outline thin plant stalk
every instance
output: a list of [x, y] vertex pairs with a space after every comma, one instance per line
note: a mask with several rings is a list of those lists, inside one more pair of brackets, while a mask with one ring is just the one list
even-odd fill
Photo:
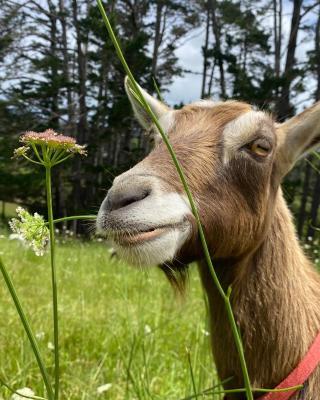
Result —
[[221, 285], [218, 278], [212, 263], [209, 250], [206, 241], [199, 214], [187, 182], [183, 171], [172, 147], [157, 118], [147, 102], [144, 98], [140, 89], [136, 82], [132, 73], [124, 57], [121, 49], [105, 11], [101, 0], [97, 0], [97, 3], [109, 34], [115, 48], [117, 54], [128, 76], [134, 92], [136, 93], [141, 103], [151, 118], [159, 132], [169, 152], [188, 198], [192, 211], [197, 223], [199, 234], [205, 257], [214, 282], [218, 291], [223, 299], [226, 309], [235, 343], [238, 353], [246, 391], [247, 400], [253, 400], [253, 397], [250, 380], [244, 354], [243, 346], [235, 320], [230, 300], [230, 293], [226, 294]]
[[54, 339], [54, 360], [55, 364], [54, 373], [55, 378], [54, 393], [54, 399], [59, 400], [60, 369], [59, 364], [59, 333], [58, 310], [58, 304], [57, 281], [57, 277], [55, 261], [55, 238], [54, 233], [53, 210], [52, 204], [51, 181], [51, 166], [47, 164], [46, 169], [46, 187], [47, 201], [48, 217], [50, 240], [50, 256], [51, 268], [52, 290], [53, 309]]
[[[43, 132], [38, 132], [29, 131], [23, 134], [19, 140], [25, 145], [14, 150], [14, 157], [22, 156], [32, 163], [43, 165], [46, 172], [46, 194], [47, 202], [50, 248], [51, 279], [52, 283], [52, 299], [54, 339], [54, 390], [50, 383], [33, 336], [27, 321], [19, 308], [20, 304], [13, 287], [10, 287], [10, 280], [4, 268], [1, 269], [5, 277], [26, 331], [28, 335], [35, 355], [38, 361], [48, 392], [49, 400], [59, 400], [60, 376], [59, 353], [59, 336], [58, 303], [57, 276], [55, 258], [55, 244], [54, 225], [52, 201], [51, 174], [52, 167], [59, 164], [68, 159], [74, 154], [86, 155], [85, 146], [78, 145], [75, 139], [56, 133], [52, 129], [48, 129]], [[32, 148], [38, 161], [32, 159], [25, 154]], [[44, 238], [45, 242], [48, 239]]]
[[[97, 218], [97, 216], [95, 215], [80, 215], [78, 216], [74, 216], [64, 217], [56, 219], [53, 220], [54, 225], [55, 224], [67, 221], [80, 220], [96, 220]], [[49, 225], [49, 222], [46, 223]]]
[[37, 341], [34, 335], [28, 320], [26, 314], [23, 309], [19, 298], [16, 291], [13, 283], [5, 267], [0, 257], [0, 269], [8, 289], [12, 298], [21, 321], [29, 341], [37, 362], [41, 374], [45, 385], [49, 400], [54, 400], [54, 394], [47, 370], [40, 352]]
[[154, 87], [158, 96], [158, 99], [163, 102], [164, 102], [164, 101], [161, 94], [160, 89], [155, 78], [156, 77], [153, 77], [153, 81]]
[[187, 355], [189, 367], [190, 373], [194, 395], [195, 399], [198, 399], [198, 396], [196, 386], [194, 374], [192, 364], [190, 351], [191, 350], [187, 349]]

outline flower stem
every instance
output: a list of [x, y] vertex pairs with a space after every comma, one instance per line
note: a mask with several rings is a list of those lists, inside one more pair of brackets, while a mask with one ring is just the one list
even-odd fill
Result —
[[105, 11], [101, 0], [96, 0], [112, 42], [114, 46], [119, 59], [128, 76], [134, 92], [138, 95], [140, 101], [147, 113], [148, 113], [159, 132], [169, 152], [188, 198], [192, 211], [197, 223], [200, 239], [209, 269], [217, 289], [224, 301], [229, 321], [239, 357], [246, 391], [247, 400], [253, 400], [253, 396], [242, 344], [240, 336], [235, 321], [232, 308], [229, 297], [224, 291], [221, 285], [214, 269], [202, 226], [199, 214], [185, 176], [180, 164], [170, 143], [167, 136], [161, 126], [157, 118], [144, 98], [140, 89], [134, 78], [132, 73], [124, 57], [121, 49]]
[[[59, 223], [66, 221], [77, 220], [96, 220], [97, 218], [97, 216], [95, 215], [81, 215], [77, 216], [72, 216], [64, 217], [52, 220], [54, 224]], [[48, 222], [45, 224], [47, 225], [50, 223]]]
[[41, 163], [34, 160], [33, 160], [24, 154], [23, 157], [28, 161], [35, 164], [40, 165], [41, 165]]
[[52, 279], [52, 287], [53, 309], [54, 338], [54, 358], [55, 366], [54, 371], [55, 377], [54, 396], [54, 400], [58, 400], [59, 398], [59, 343], [59, 335], [58, 312], [58, 303], [57, 282], [55, 260], [55, 243], [54, 230], [53, 213], [52, 204], [51, 181], [51, 166], [46, 164], [46, 188], [47, 198], [48, 218], [50, 237], [51, 273]]
[[30, 343], [32, 349], [34, 354], [42, 376], [45, 385], [49, 400], [53, 400], [54, 396], [52, 386], [50, 382], [49, 376], [40, 352], [37, 342], [30, 325], [26, 315], [22, 307], [21, 303], [11, 279], [1, 259], [0, 260], [0, 269], [8, 289], [12, 298], [21, 321]]

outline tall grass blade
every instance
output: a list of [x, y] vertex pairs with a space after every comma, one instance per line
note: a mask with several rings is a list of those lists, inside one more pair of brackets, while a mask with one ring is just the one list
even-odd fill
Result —
[[97, 0], [98, 6], [112, 42], [114, 46], [119, 59], [129, 78], [129, 83], [132, 89], [137, 95], [146, 112], [147, 112], [158, 130], [168, 150], [178, 173], [188, 199], [199, 230], [199, 235], [209, 269], [214, 282], [220, 294], [224, 301], [233, 336], [238, 353], [244, 381], [246, 389], [246, 394], [247, 400], [253, 400], [253, 396], [248, 372], [244, 355], [243, 348], [234, 317], [230, 301], [230, 296], [225, 293], [222, 287], [214, 269], [202, 226], [197, 208], [194, 201], [183, 171], [168, 138], [161, 126], [157, 118], [144, 98], [124, 57], [121, 49], [105, 11], [101, 0]]
[[49, 400], [53, 400], [54, 396], [48, 373], [41, 355], [37, 342], [30, 325], [14, 286], [12, 281], [0, 257], [0, 269], [8, 289], [12, 298], [21, 321], [30, 343], [33, 352], [35, 356], [37, 362], [48, 394]]

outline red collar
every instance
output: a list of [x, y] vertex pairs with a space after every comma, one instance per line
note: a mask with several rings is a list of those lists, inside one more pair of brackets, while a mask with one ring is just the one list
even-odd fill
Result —
[[[285, 388], [304, 384], [320, 363], [320, 331], [306, 354], [295, 369], [275, 388], [277, 389], [283, 389]], [[270, 392], [259, 398], [258, 400], [289, 400], [291, 396], [295, 394], [298, 391], [290, 391], [286, 392]]]

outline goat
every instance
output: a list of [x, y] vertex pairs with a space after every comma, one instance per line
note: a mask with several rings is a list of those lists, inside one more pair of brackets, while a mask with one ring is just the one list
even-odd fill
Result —
[[[285, 202], [280, 186], [283, 178], [291, 169], [297, 160], [320, 144], [320, 102], [282, 124], [277, 123], [269, 113], [256, 110], [248, 104], [235, 101], [215, 102], [207, 100], [193, 103], [178, 110], [173, 110], [143, 91], [144, 96], [166, 132], [181, 164], [198, 208], [214, 266], [224, 289], [232, 286], [231, 301], [235, 317], [241, 333], [250, 379], [253, 387], [274, 388], [292, 371], [304, 356], [320, 330], [320, 277], [300, 247], [290, 212]], [[151, 135], [156, 145], [150, 154], [130, 170], [116, 177], [98, 212], [97, 229], [112, 237], [120, 255], [131, 262], [138, 264], [158, 264], [176, 284], [183, 280], [189, 262], [197, 261], [203, 286], [209, 302], [212, 351], [220, 379], [234, 378], [226, 385], [227, 389], [244, 386], [240, 365], [223, 302], [216, 289], [204, 259], [195, 221], [174, 165], [160, 136], [148, 116], [130, 90], [127, 79], [125, 87], [137, 119]], [[320, 400], [320, 367], [310, 375], [303, 399], [308, 400]], [[228, 399], [245, 399], [245, 394], [232, 394]], [[297, 392], [291, 399], [299, 399]]]

